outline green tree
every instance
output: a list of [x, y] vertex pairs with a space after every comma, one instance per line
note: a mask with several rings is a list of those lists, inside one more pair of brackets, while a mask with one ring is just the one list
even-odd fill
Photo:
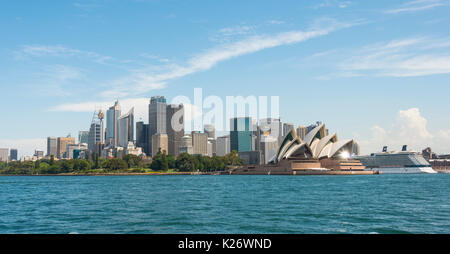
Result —
[[123, 158], [127, 163], [129, 168], [137, 167], [139, 166], [142, 159], [135, 155], [129, 154], [125, 156]]
[[160, 148], [156, 156], [155, 155], [152, 159], [151, 169], [157, 171], [167, 171], [169, 167], [168, 166], [168, 161], [167, 156], [165, 151], [162, 152]]
[[126, 161], [122, 159], [118, 158], [115, 158], [108, 160], [106, 164], [106, 169], [113, 171], [121, 170], [126, 169], [128, 169], [128, 165]]

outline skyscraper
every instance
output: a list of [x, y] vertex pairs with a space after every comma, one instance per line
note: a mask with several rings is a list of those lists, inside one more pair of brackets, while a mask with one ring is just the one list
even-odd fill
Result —
[[299, 126], [297, 129], [297, 136], [300, 137], [301, 140], [303, 140], [307, 134], [307, 127], [305, 126]]
[[[278, 139], [278, 142], [281, 142], [283, 135], [282, 124], [280, 119], [271, 118], [267, 118], [265, 119], [261, 119], [259, 122], [259, 133], [260, 137], [263, 136], [270, 136], [274, 138]], [[261, 138], [259, 141], [261, 142]]]
[[86, 144], [88, 143], [89, 135], [89, 131], [79, 131], [78, 139], [78, 143], [86, 143]]
[[216, 143], [216, 152], [217, 156], [224, 156], [230, 153], [230, 137], [229, 135], [227, 136], [218, 137]]
[[153, 147], [152, 143], [153, 135], [158, 134], [166, 134], [166, 114], [167, 106], [165, 97], [161, 96], [155, 96], [151, 98], [149, 106], [149, 135], [148, 133], [150, 147], [154, 148]]
[[294, 124], [290, 123], [284, 123], [283, 126], [283, 136], [285, 136], [293, 129], [295, 130]]
[[207, 156], [208, 154], [208, 136], [206, 133], [202, 133], [193, 131], [191, 135], [192, 135], [192, 139], [193, 153], [195, 154]]
[[17, 161], [18, 159], [18, 150], [16, 149], [10, 149], [10, 160], [13, 161]]
[[118, 120], [121, 114], [121, 107], [119, 103], [119, 101], [116, 101], [114, 106], [110, 107], [107, 112], [107, 128], [106, 139], [106, 143], [110, 145], [117, 146], [118, 144]]
[[134, 108], [132, 108], [128, 113], [119, 117], [118, 122], [118, 146], [126, 148], [128, 146], [128, 142], [133, 142], [134, 140]]
[[168, 105], [166, 111], [166, 127], [168, 138], [168, 154], [172, 155], [176, 157], [179, 155], [179, 149], [181, 145], [182, 139], [184, 135], [184, 105]]
[[262, 136], [261, 141], [261, 146], [262, 160], [263, 164], [268, 164], [272, 158], [276, 155], [278, 147], [278, 139], [271, 136]]
[[88, 148], [91, 152], [95, 153], [100, 154], [101, 152], [99, 144], [103, 144], [103, 118], [104, 116], [102, 111], [101, 110], [99, 111], [94, 113], [89, 132], [87, 145], [88, 143]]
[[159, 150], [163, 153], [165, 152], [167, 155], [168, 147], [168, 138], [167, 134], [161, 134], [159, 133], [152, 136], [152, 156], [156, 156]]
[[252, 138], [253, 134], [251, 129], [252, 123], [251, 117], [243, 117], [241, 118], [232, 118], [230, 127], [231, 127], [230, 135], [230, 139], [231, 151], [243, 152], [247, 152], [252, 151]]
[[58, 144], [57, 139], [56, 137], [48, 137], [47, 140], [47, 156], [49, 157], [51, 156], [58, 157], [57, 148]]
[[7, 148], [0, 148], [0, 161], [4, 162], [8, 162], [9, 160], [9, 149]]
[[57, 156], [59, 159], [66, 158], [67, 158], [66, 153], [68, 143], [69, 144], [75, 144], [75, 138], [69, 136], [67, 137], [58, 137], [57, 140]]
[[145, 123], [141, 121], [136, 123], [136, 146], [142, 148], [143, 151], [146, 155], [150, 155], [151, 153], [151, 148], [149, 147], [149, 143], [148, 132], [149, 134], [148, 127], [150, 125], [146, 124], [143, 124]]
[[216, 137], [215, 130], [215, 126], [212, 124], [205, 124], [204, 127], [204, 134], [205, 132], [208, 136], [208, 138], [212, 138], [215, 139]]

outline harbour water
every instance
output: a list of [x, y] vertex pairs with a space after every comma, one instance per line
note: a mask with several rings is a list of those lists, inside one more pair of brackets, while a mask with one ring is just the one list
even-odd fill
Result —
[[334, 233], [450, 233], [450, 174], [420, 175], [335, 176], [87, 176], [83, 177], [67, 176], [54, 177], [8, 176], [0, 177], [0, 233], [85, 234], [100, 233], [129, 234], [178, 233], [282, 233]]

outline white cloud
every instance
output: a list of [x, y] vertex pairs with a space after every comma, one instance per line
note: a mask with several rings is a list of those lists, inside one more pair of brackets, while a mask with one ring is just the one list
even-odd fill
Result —
[[442, 0], [414, 0], [416, 1], [411, 1], [404, 4], [401, 7], [384, 11], [386, 13], [390, 14], [394, 14], [406, 12], [414, 12], [426, 10], [445, 5]]
[[372, 134], [371, 138], [366, 140], [360, 140], [361, 148], [363, 154], [368, 154], [374, 152], [380, 152], [383, 146], [388, 146], [392, 150], [400, 150], [403, 145], [408, 145], [409, 149], [417, 151], [421, 151], [427, 147], [432, 147], [434, 151], [442, 153], [448, 153], [450, 150], [450, 130], [438, 130], [434, 136], [428, 129], [428, 120], [422, 116], [420, 110], [417, 108], [413, 108], [406, 110], [399, 110], [396, 121], [389, 127], [374, 126], [371, 130]]
[[168, 70], [163, 71], [152, 74], [148, 74], [142, 71], [138, 71], [131, 75], [120, 80], [113, 82], [113, 88], [108, 91], [103, 92], [102, 95], [108, 97], [114, 96], [119, 97], [142, 94], [154, 89], [164, 88], [168, 81], [196, 73], [208, 70], [212, 68], [219, 63], [228, 60], [241, 56], [253, 53], [266, 49], [298, 43], [317, 37], [325, 35], [335, 30], [352, 26], [353, 24], [346, 24], [333, 21], [325, 27], [319, 25], [315, 28], [308, 31], [293, 31], [280, 33], [273, 36], [255, 36], [208, 50], [189, 59], [184, 66], [176, 65], [167, 66]]
[[40, 138], [34, 138], [32, 139], [0, 139], [0, 147], [5, 148], [9, 148], [18, 149], [18, 155], [19, 157], [24, 156], [30, 156], [34, 154], [35, 150], [41, 150], [45, 152], [43, 153], [46, 153], [47, 147], [46, 139]]
[[367, 46], [358, 51], [352, 56], [347, 54], [347, 59], [340, 63], [338, 67], [341, 71], [354, 73], [363, 76], [409, 77], [442, 74], [446, 74], [450, 73], [450, 45], [447, 39], [435, 39], [423, 37], [416, 37], [390, 41], [391, 42]]
[[80, 50], [74, 49], [59, 45], [23, 45], [19, 51], [14, 52], [17, 59], [21, 59], [27, 57], [80, 57], [93, 59], [95, 62], [103, 64], [109, 61], [113, 60], [113, 58], [108, 56], [104, 56], [94, 52]]
[[315, 9], [318, 9], [327, 7], [331, 7], [346, 8], [353, 3], [350, 1], [329, 0], [325, 0], [320, 3], [312, 7]]

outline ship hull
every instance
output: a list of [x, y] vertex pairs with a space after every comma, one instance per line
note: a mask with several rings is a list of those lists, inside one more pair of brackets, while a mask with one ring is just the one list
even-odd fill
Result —
[[438, 173], [430, 167], [398, 167], [396, 168], [370, 168], [370, 170], [374, 171], [378, 171], [382, 173], [383, 174], [427, 174], [433, 174]]

